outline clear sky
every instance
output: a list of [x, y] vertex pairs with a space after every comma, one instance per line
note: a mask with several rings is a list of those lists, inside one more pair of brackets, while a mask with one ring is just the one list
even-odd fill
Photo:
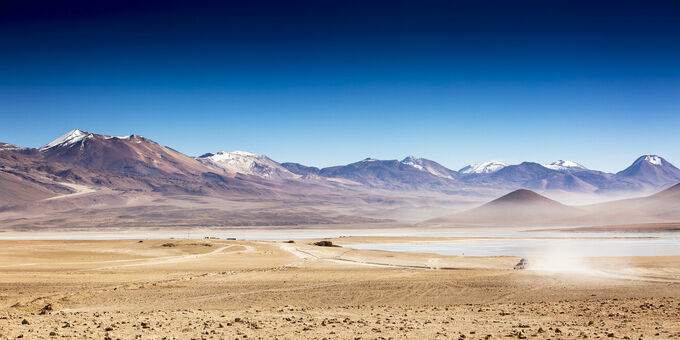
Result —
[[393, 160], [413, 155], [429, 158], [453, 169], [492, 159], [506, 162], [572, 160], [591, 168], [618, 172], [640, 155], [655, 153], [680, 166], [680, 6], [677, 1], [602, 2], [594, 1], [281, 1], [146, 1], [55, 1], [5, 0], [0, 3], [0, 141], [36, 148], [74, 128], [111, 135], [139, 134], [192, 156], [220, 150], [245, 150], [267, 155], [280, 162], [292, 161], [315, 166], [346, 164], [368, 157]]

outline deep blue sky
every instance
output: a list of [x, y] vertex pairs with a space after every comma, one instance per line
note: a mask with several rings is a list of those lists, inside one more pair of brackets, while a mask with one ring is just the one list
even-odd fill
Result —
[[113, 135], [141, 134], [192, 156], [219, 150], [246, 150], [267, 155], [278, 161], [294, 161], [316, 166], [344, 164], [368, 157], [394, 160], [412, 154], [432, 159], [454, 169], [491, 159], [514, 163], [526, 160], [545, 162], [566, 158], [596, 169], [619, 171], [641, 154], [655, 153], [680, 166], [680, 5], [675, 1], [604, 2], [590, 1], [467, 1], [462, 4], [451, 1], [230, 1], [146, 1], [56, 1], [4, 0], [0, 2], [0, 141], [37, 148], [73, 128]]

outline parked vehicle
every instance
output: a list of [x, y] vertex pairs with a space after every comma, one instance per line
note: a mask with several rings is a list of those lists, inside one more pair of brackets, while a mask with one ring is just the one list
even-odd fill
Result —
[[527, 259], [526, 258], [522, 258], [514, 267], [515, 270], [520, 270], [527, 269], [529, 263]]

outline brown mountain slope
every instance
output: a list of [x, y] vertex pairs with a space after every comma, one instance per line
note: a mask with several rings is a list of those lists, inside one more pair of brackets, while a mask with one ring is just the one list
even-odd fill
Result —
[[530, 190], [522, 189], [518, 189], [486, 204], [484, 206], [488, 208], [489, 207], [503, 206], [519, 204], [532, 204], [533, 206], [550, 207], [559, 207], [564, 205], [534, 192]]
[[0, 204], [19, 204], [25, 202], [40, 200], [62, 194], [67, 194], [73, 192], [70, 188], [58, 183], [70, 181], [65, 177], [73, 176], [73, 172], [68, 172], [65, 167], [40, 161], [38, 150], [15, 147], [5, 147], [9, 144], [4, 144], [0, 148]]
[[133, 135], [122, 137], [109, 136], [91, 133], [78, 130], [73, 130], [40, 149], [43, 159], [49, 161], [68, 164], [94, 170], [102, 170], [134, 175], [144, 175], [167, 176], [182, 174], [196, 175], [213, 170], [190, 157], [141, 136]]
[[218, 196], [252, 196], [273, 195], [274, 187], [263, 183], [259, 179], [228, 173], [216, 174], [214, 170], [192, 158], [170, 148], [161, 145], [149, 139], [136, 135], [117, 137], [91, 133], [79, 130], [73, 130], [39, 149], [39, 157], [41, 161], [67, 166], [71, 169], [85, 171], [88, 175], [80, 177], [83, 182], [123, 191], [156, 192], [166, 194], [184, 194]]
[[584, 218], [594, 224], [611, 224], [634, 223], [653, 223], [676, 222], [680, 221], [680, 183], [650, 196], [609, 202], [582, 207], [588, 213]]
[[567, 206], [526, 189], [519, 189], [476, 208], [467, 211], [426, 221], [422, 223], [428, 225], [451, 224], [494, 225], [519, 225], [547, 223], [554, 223], [568, 219], [579, 214], [579, 209], [573, 207]]
[[653, 223], [663, 223], [680, 222], [680, 183], [650, 196], [576, 207], [568, 206], [549, 199], [529, 190], [518, 190], [474, 209], [455, 214], [433, 219], [420, 223], [425, 226], [440, 225], [489, 225], [493, 226], [510, 225], [521, 225], [525, 226], [548, 225], [596, 226], [607, 225]]
[[656, 194], [650, 196], [649, 198], [653, 199], [654, 200], [670, 200], [678, 202], [680, 202], [680, 183], [677, 184], [671, 187]]
[[5, 172], [0, 169], [0, 205], [44, 199], [54, 196], [55, 192], [44, 185], [35, 182], [24, 177]]
[[[57, 202], [41, 202], [45, 199], [75, 192], [73, 185], [83, 186], [95, 194], [86, 195], [92, 198], [92, 204], [102, 204], [96, 193], [107, 190], [106, 195], [111, 195], [113, 190], [122, 194], [131, 193], [185, 194], [239, 198], [250, 197], [275, 196], [276, 187], [261, 183], [259, 179], [233, 174], [214, 174], [212, 170], [192, 158], [145, 138], [133, 135], [126, 137], [113, 137], [74, 130], [39, 149], [23, 148], [4, 143], [0, 145], [0, 203], [6, 209], [23, 209], [30, 201], [32, 209], [41, 209], [44, 205], [55, 206]], [[87, 206], [79, 196], [79, 206]], [[69, 207], [60, 199], [59, 206]]]

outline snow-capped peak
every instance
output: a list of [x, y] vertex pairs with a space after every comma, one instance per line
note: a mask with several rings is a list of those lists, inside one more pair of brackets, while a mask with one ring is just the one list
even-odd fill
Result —
[[104, 138], [108, 140], [109, 139], [114, 139], [125, 140], [130, 139], [136, 137], [136, 135], [132, 134], [133, 135], [123, 136], [105, 136]]
[[559, 160], [549, 164], [545, 165], [545, 163], [543, 166], [550, 169], [559, 171], [562, 170], [586, 170], [587, 168], [575, 162], [566, 160]]
[[486, 174], [495, 172], [509, 165], [503, 162], [495, 161], [488, 161], [480, 164], [475, 164], [469, 165], [459, 170], [460, 173], [467, 174]]
[[401, 164], [407, 165], [412, 167], [418, 170], [426, 172], [436, 176], [449, 179], [453, 179], [449, 170], [435, 162], [422, 158], [414, 156], [408, 156], [401, 161]]
[[654, 165], [661, 166], [662, 164], [662, 158], [656, 155], [646, 155], [644, 159], [647, 162]]
[[401, 163], [412, 166], [413, 167], [420, 170], [424, 170], [424, 167], [420, 164], [418, 163], [422, 163], [422, 158], [420, 158], [413, 156], [409, 156], [407, 157], [401, 161]]
[[238, 151], [229, 152], [222, 150], [214, 154], [208, 153], [196, 158], [200, 162], [213, 168], [228, 172], [247, 174], [270, 179], [279, 179], [298, 178], [299, 176], [292, 173], [276, 162], [263, 155], [259, 155], [245, 151]]
[[58, 146], [65, 146], [73, 144], [93, 135], [90, 134], [77, 129], [75, 129], [60, 137], [56, 139], [39, 149], [41, 151], [42, 151]]
[[258, 155], [257, 154], [245, 151], [236, 150], [230, 153], [243, 156], [250, 157], [256, 157], [260, 156]]
[[26, 149], [26, 148], [10, 144], [0, 142], [0, 151], [11, 150], [22, 150]]
[[216, 153], [209, 153], [202, 156], [199, 158], [208, 158], [216, 162], [221, 162], [232, 161], [242, 159], [247, 159], [258, 158], [262, 157], [251, 152], [245, 151], [240, 151], [238, 150], [230, 152], [228, 151], [221, 150]]

